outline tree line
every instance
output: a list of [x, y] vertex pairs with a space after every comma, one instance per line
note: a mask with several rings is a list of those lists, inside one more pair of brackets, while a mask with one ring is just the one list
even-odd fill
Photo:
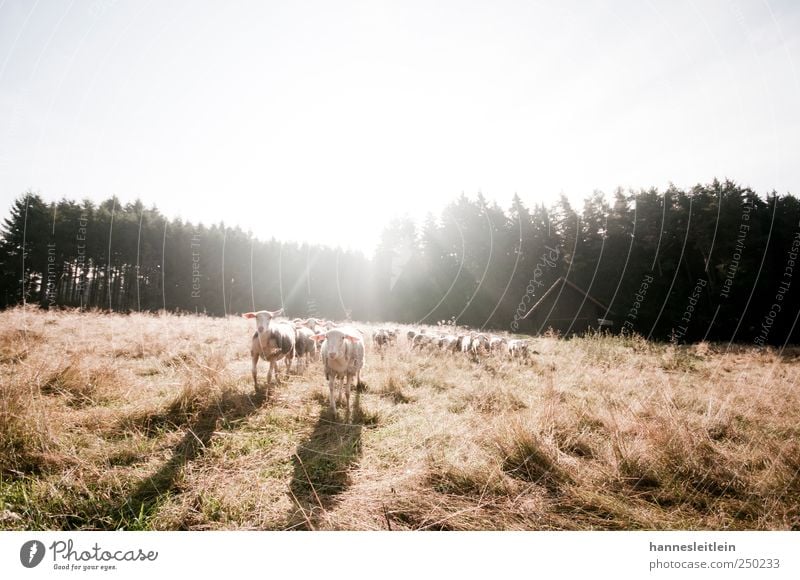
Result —
[[182, 311], [216, 316], [282, 305], [289, 315], [407, 323], [447, 321], [478, 328], [537, 332], [526, 325], [525, 312], [562, 276], [606, 306], [613, 332], [636, 332], [652, 339], [683, 341], [711, 340], [774, 344], [797, 342], [800, 271], [795, 265], [800, 244], [800, 204], [793, 195], [759, 194], [732, 181], [716, 181], [686, 189], [615, 191], [610, 197], [595, 191], [576, 209], [563, 194], [554, 204], [528, 206], [515, 194], [507, 210], [481, 196], [460, 195], [438, 215], [429, 214], [421, 223], [398, 217], [386, 225], [373, 257], [333, 247], [258, 239], [237, 227], [195, 225], [165, 216], [138, 201], [126, 204], [113, 197], [98, 204], [65, 200], [46, 204], [39, 195], [27, 193], [16, 199], [0, 228], [0, 307], [32, 302], [44, 307], [98, 308], [116, 311]]

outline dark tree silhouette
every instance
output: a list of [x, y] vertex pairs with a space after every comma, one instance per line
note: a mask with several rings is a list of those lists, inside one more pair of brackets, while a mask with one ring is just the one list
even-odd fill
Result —
[[456, 197], [439, 216], [429, 214], [420, 225], [405, 217], [388, 222], [373, 257], [339, 248], [256, 239], [252, 234], [221, 223], [207, 226], [166, 219], [157, 208], [112, 197], [97, 204], [87, 200], [45, 203], [39, 194], [26, 193], [14, 201], [0, 227], [0, 307], [37, 303], [42, 308], [73, 307], [123, 311], [175, 311], [221, 315], [281, 306], [291, 315], [410, 323], [448, 321], [479, 328], [505, 329], [561, 275], [607, 306], [616, 331], [635, 332], [661, 340], [711, 340], [774, 344], [797, 341], [800, 300], [800, 201], [791, 195], [760, 195], [733, 182], [716, 180], [685, 191], [673, 185], [661, 192], [654, 189], [590, 194], [579, 213], [562, 194], [552, 207], [528, 206], [515, 194], [507, 211], [479, 195]]

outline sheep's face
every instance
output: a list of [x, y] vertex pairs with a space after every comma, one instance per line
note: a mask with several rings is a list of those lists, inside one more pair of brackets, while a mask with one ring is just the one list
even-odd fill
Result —
[[269, 327], [271, 320], [282, 312], [282, 309], [277, 311], [268, 311], [264, 310], [256, 312], [251, 312], [241, 315], [245, 318], [255, 318], [257, 331], [261, 335], [266, 332]]
[[346, 345], [349, 343], [355, 343], [359, 339], [355, 337], [339, 330], [329, 330], [325, 335], [327, 356], [331, 360], [338, 360], [346, 355]]

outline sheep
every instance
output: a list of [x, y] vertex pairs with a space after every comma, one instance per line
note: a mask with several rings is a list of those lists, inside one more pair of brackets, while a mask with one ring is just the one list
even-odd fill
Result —
[[471, 352], [471, 345], [473, 338], [473, 333], [462, 336], [461, 347], [461, 351], [463, 354], [467, 354]]
[[379, 350], [391, 343], [390, 340], [389, 331], [383, 328], [379, 328], [372, 332], [372, 337], [373, 345]]
[[330, 406], [332, 412], [336, 414], [336, 402], [334, 394], [337, 379], [341, 379], [344, 387], [348, 414], [349, 410], [350, 386], [354, 376], [356, 380], [356, 387], [361, 383], [361, 373], [365, 360], [365, 352], [363, 336], [357, 329], [347, 326], [332, 329], [323, 334], [315, 335], [315, 340], [324, 340], [321, 350], [321, 356], [326, 378], [329, 382]]
[[280, 384], [280, 379], [277, 367], [277, 361], [284, 359], [286, 363], [287, 373], [295, 354], [296, 339], [294, 326], [288, 321], [274, 319], [284, 310], [280, 309], [276, 311], [267, 311], [249, 312], [241, 315], [245, 318], [250, 319], [255, 318], [257, 329], [251, 342], [252, 374], [256, 391], [258, 391], [257, 374], [257, 364], [260, 357], [270, 363], [267, 380], [267, 386], [271, 383], [273, 372], [277, 383]]
[[[317, 334], [323, 334], [328, 330], [320, 323], [323, 322], [315, 318], [309, 318], [307, 319], [302, 319], [297, 323], [295, 325], [296, 327], [300, 326], [312, 331], [312, 335]], [[318, 353], [318, 349], [315, 348], [311, 353], [311, 357], [313, 360], [317, 360]]]
[[451, 351], [456, 352], [457, 348], [459, 337], [452, 335], [445, 335], [442, 340], [442, 348], [447, 351]]
[[412, 341], [411, 347], [412, 349], [417, 348], [421, 350], [423, 346], [435, 344], [436, 337], [421, 332], [421, 333], [415, 335]]
[[470, 352], [472, 356], [476, 359], [481, 353], [485, 353], [489, 351], [490, 346], [490, 342], [488, 337], [484, 334], [476, 334], [472, 339], [470, 346]]
[[491, 352], [496, 353], [498, 352], [507, 353], [508, 349], [508, 342], [506, 338], [497, 336], [491, 336], [489, 346]]
[[527, 340], [519, 339], [513, 339], [508, 342], [508, 356], [511, 358], [520, 358], [527, 359], [530, 353], [529, 348], [529, 344]]
[[306, 319], [302, 319], [299, 324], [315, 331], [315, 334], [324, 333], [326, 329], [325, 329], [321, 323], [325, 322], [315, 318], [310, 318]]
[[297, 370], [300, 371], [301, 361], [303, 362], [303, 369], [307, 366], [309, 359], [314, 358], [316, 361], [316, 343], [314, 339], [315, 332], [305, 326], [295, 326], [296, 332], [296, 342], [295, 347], [297, 363]]

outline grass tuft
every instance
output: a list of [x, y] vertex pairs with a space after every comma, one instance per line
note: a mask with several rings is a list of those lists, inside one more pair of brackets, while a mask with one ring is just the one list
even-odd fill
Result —
[[527, 482], [545, 486], [548, 490], [555, 491], [570, 479], [567, 473], [558, 463], [557, 449], [529, 427], [521, 423], [514, 423], [503, 432], [496, 436], [495, 443], [499, 456], [502, 462], [502, 469], [510, 476]]
[[21, 362], [27, 357], [32, 348], [41, 343], [44, 339], [44, 335], [34, 331], [18, 328], [6, 328], [0, 332], [0, 364], [13, 364]]

